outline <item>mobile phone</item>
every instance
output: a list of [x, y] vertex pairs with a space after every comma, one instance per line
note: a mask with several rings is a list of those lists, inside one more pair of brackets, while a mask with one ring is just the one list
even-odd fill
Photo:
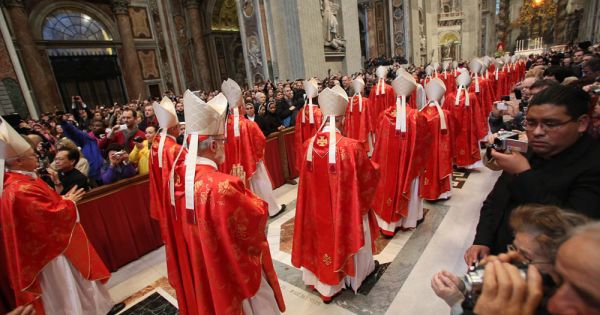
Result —
[[508, 109], [508, 105], [507, 107], [506, 103], [502, 102], [499, 102], [495, 104], [496, 108], [499, 110], [506, 110]]
[[121, 131], [122, 130], [126, 130], [127, 129], [127, 125], [123, 124], [124, 125], [120, 125], [118, 130]]

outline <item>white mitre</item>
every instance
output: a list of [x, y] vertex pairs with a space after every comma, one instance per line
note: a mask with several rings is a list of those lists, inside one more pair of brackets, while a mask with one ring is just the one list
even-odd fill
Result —
[[5, 160], [16, 158], [22, 155], [33, 147], [5, 120], [0, 115], [0, 194], [2, 193], [4, 184]]
[[158, 155], [158, 159], [159, 167], [163, 167], [163, 157], [164, 145], [167, 135], [167, 130], [172, 127], [178, 126], [179, 124], [175, 108], [173, 103], [169, 97], [164, 96], [160, 103], [154, 102], [152, 106], [160, 127], [162, 128], [159, 143], [157, 155]]
[[212, 136], [220, 136], [225, 134], [227, 111], [227, 98], [221, 93], [214, 97], [210, 101], [205, 102], [190, 91], [188, 89], [184, 94], [183, 101], [186, 120], [186, 141], [189, 141], [188, 152], [186, 157], [185, 192], [186, 209], [194, 210], [194, 182], [198, 147], [199, 141], [203, 141]]
[[[324, 117], [324, 122], [318, 132], [324, 127], [326, 122], [329, 121], [329, 146], [328, 159], [331, 171], [335, 172], [336, 156], [336, 145], [337, 143], [336, 136], [335, 117], [344, 116], [348, 105], [348, 97], [344, 89], [337, 85], [332, 88], [325, 88], [319, 95], [318, 99], [320, 107]], [[313, 159], [313, 149], [316, 136], [313, 137], [310, 142], [307, 152], [306, 159], [308, 163], [312, 163]]]

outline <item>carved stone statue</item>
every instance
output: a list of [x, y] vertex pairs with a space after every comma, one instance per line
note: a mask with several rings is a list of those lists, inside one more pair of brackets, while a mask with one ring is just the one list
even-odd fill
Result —
[[321, 0], [321, 11], [323, 19], [324, 38], [326, 47], [330, 47], [336, 50], [340, 51], [344, 49], [345, 45], [345, 41], [338, 31], [339, 22], [337, 17], [338, 17], [340, 7], [338, 3], [333, 0]]

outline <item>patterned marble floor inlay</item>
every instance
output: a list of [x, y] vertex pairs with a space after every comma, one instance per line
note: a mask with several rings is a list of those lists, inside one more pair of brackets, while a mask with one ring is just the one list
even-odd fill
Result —
[[[146, 315], [150, 314], [157, 315], [178, 315], [179, 311], [174, 297], [170, 296], [166, 291], [161, 288], [166, 284], [162, 283], [160, 285], [142, 295], [142, 291], [146, 291], [148, 287], [138, 292], [126, 300], [134, 300], [131, 305], [128, 305], [125, 310], [119, 313], [121, 315]], [[157, 281], [158, 282], [162, 280], [166, 281], [166, 278], [162, 278]], [[166, 285], [170, 288], [167, 281]], [[159, 285], [155, 282], [154, 284]]]
[[472, 171], [467, 169], [463, 169], [461, 170], [454, 170], [452, 176], [452, 188], [461, 189], [462, 189], [469, 175]]

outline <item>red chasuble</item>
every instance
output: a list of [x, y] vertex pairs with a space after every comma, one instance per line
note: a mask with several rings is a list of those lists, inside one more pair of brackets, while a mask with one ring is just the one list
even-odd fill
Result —
[[296, 162], [295, 164], [296, 168], [299, 168], [301, 164], [303, 156], [302, 155], [302, 147], [304, 142], [308, 139], [315, 135], [317, 131], [320, 127], [322, 123], [323, 117], [322, 113], [317, 105], [313, 105], [313, 110], [314, 124], [310, 124], [309, 113], [308, 104], [305, 104], [300, 111], [296, 119], [295, 132], [295, 136], [296, 157]]
[[495, 85], [496, 95], [499, 97], [506, 95], [510, 95], [510, 89], [508, 79], [506, 73], [503, 68], [502, 69], [498, 71], [498, 80], [496, 80], [496, 87]]
[[373, 120], [370, 115], [369, 107], [372, 105], [367, 97], [362, 96], [362, 110], [359, 106], [359, 96], [351, 96], [346, 112], [344, 123], [344, 134], [349, 138], [357, 140], [362, 143], [367, 151], [369, 151], [368, 136], [375, 129], [372, 125]]
[[197, 164], [194, 184], [194, 210], [185, 209], [184, 183], [186, 165], [182, 164], [176, 167], [175, 185], [176, 189], [177, 208], [182, 215], [182, 234], [185, 241], [178, 251], [187, 258], [178, 261], [178, 267], [186, 276], [183, 286], [186, 297], [184, 303], [189, 315], [242, 315], [242, 301], [256, 295], [259, 289], [263, 272], [273, 291], [280, 310], [286, 309], [273, 265], [265, 232], [268, 215], [267, 204], [247, 189], [239, 178], [219, 172], [211, 166]]
[[450, 111], [453, 118], [456, 123], [453, 136], [454, 138], [454, 164], [459, 167], [464, 167], [472, 165], [480, 160], [479, 139], [483, 139], [478, 134], [478, 122], [483, 121], [481, 110], [474, 93], [469, 93], [469, 105], [466, 105], [466, 98], [464, 89], [460, 94], [458, 105], [456, 103], [456, 91], [453, 92], [445, 99], [444, 108]]
[[442, 80], [444, 82], [446, 89], [445, 97], [447, 97], [451, 92], [456, 90], [456, 77], [455, 77], [453, 72], [443, 72], [438, 75], [438, 78]]
[[[157, 134], [154, 139], [151, 148], [149, 161], [150, 165], [149, 184], [150, 182], [150, 207], [151, 217], [159, 221], [161, 230], [161, 235], [165, 245], [166, 259], [169, 283], [175, 289], [181, 313], [186, 314], [185, 294], [182, 283], [182, 276], [178, 267], [178, 261], [182, 258], [178, 252], [183, 243], [181, 232], [180, 218], [171, 203], [171, 199], [169, 187], [169, 180], [171, 171], [175, 164], [176, 159], [181, 147], [172, 136], [166, 136], [162, 156], [162, 167], [159, 166], [158, 151], [159, 143], [161, 135]], [[183, 161], [185, 154], [180, 155], [180, 161]]]
[[265, 151], [266, 141], [265, 137], [260, 128], [256, 123], [247, 119], [240, 113], [239, 122], [239, 137], [235, 137], [233, 124], [234, 120], [233, 114], [228, 117], [227, 128], [227, 140], [225, 144], [225, 162], [219, 166], [220, 171], [229, 174], [234, 164], [241, 164], [246, 174], [247, 181], [250, 179], [256, 170], [256, 166], [259, 161], [263, 160]]
[[[379, 81], [380, 83], [374, 85], [371, 89], [369, 96], [371, 107], [370, 105], [371, 126], [377, 126], [379, 117], [381, 113], [389, 107], [395, 105], [396, 99], [396, 95], [394, 90], [392, 86], [388, 84], [383, 81]], [[381, 83], [383, 83], [383, 87], [385, 94], [381, 94]]]
[[45, 314], [40, 296], [42, 292], [38, 276], [45, 266], [60, 255], [64, 255], [69, 261], [81, 274], [83, 278], [92, 281], [100, 280], [105, 283], [111, 275], [89, 241], [80, 223], [76, 222], [77, 216], [77, 209], [73, 202], [64, 199], [39, 178], [35, 179], [27, 175], [8, 172], [5, 174], [4, 191], [2, 196], [0, 213], [3, 237], [6, 250], [10, 281], [15, 294], [17, 306], [33, 302], [37, 314]]
[[380, 165], [381, 177], [378, 183], [373, 204], [373, 209], [381, 219], [388, 223], [395, 222], [408, 215], [408, 206], [411, 195], [411, 185], [413, 181], [422, 171], [431, 146], [431, 137], [425, 117], [416, 109], [407, 108], [407, 128], [404, 134], [395, 131], [396, 117], [396, 109], [392, 107], [387, 109], [381, 117], [382, 118], [378, 127], [379, 140], [376, 144], [372, 159], [376, 163]]
[[452, 136], [454, 125], [452, 116], [448, 110], [443, 110], [445, 118], [447, 130], [442, 130], [440, 118], [438, 111], [434, 105], [428, 105], [421, 111], [427, 121], [429, 131], [432, 135], [431, 149], [419, 182], [419, 196], [427, 200], [437, 200], [444, 193], [449, 192], [451, 188], [450, 177], [452, 173], [452, 149], [453, 145], [452, 140]]
[[[375, 217], [369, 209], [379, 177], [378, 166], [369, 160], [363, 145], [356, 140], [345, 137], [337, 133], [335, 173], [331, 173], [328, 159], [329, 139], [329, 132], [319, 132], [315, 137], [313, 152], [313, 160], [310, 164], [304, 159], [301, 165], [292, 253], [292, 263], [296, 268], [304, 267], [316, 275], [320, 282], [330, 285], [337, 285], [347, 276], [355, 276], [356, 272], [353, 257], [365, 243], [364, 237], [363, 216], [369, 214], [369, 220], [373, 252], [375, 249], [375, 241], [379, 235]], [[311, 140], [305, 142], [303, 151], [305, 155]]]
[[[488, 81], [479, 77], [479, 92], [476, 92], [476, 86], [475, 79], [473, 76], [471, 83], [469, 87], [469, 93], [475, 93], [483, 113], [485, 117], [488, 117], [494, 102], [494, 98], [489, 87]], [[486, 124], [487, 126], [487, 119]]]

